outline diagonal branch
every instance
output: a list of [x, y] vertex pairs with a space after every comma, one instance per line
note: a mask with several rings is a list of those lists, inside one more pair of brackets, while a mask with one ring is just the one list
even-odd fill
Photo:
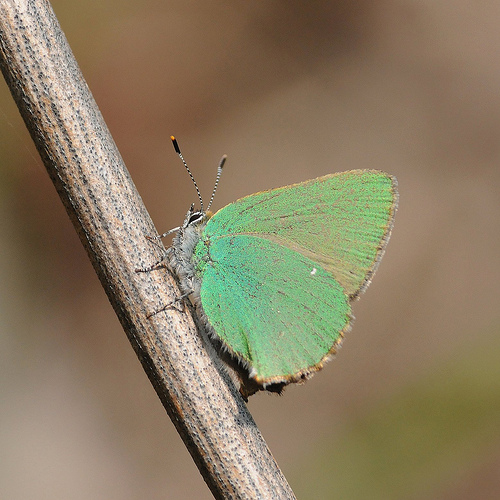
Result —
[[210, 348], [198, 333], [189, 311], [179, 311], [174, 308], [148, 318], [148, 314], [180, 294], [166, 269], [151, 273], [136, 273], [134, 269], [146, 266], [160, 257], [160, 251], [146, 242], [145, 235], [154, 234], [154, 226], [127, 171], [47, 0], [0, 0], [0, 66], [27, 127], [117, 315], [150, 380], [209, 487], [216, 498], [295, 498], [272, 456], [243, 401]]

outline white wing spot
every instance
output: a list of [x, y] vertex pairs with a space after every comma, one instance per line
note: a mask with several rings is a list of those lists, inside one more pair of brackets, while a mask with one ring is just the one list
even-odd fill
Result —
[[315, 275], [317, 271], [317, 269], [313, 267], [313, 268], [310, 274], [313, 275]]

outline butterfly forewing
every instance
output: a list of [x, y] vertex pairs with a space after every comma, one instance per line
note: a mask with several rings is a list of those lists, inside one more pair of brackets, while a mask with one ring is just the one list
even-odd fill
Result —
[[250, 195], [224, 207], [209, 220], [204, 233], [209, 238], [228, 235], [249, 234], [262, 237], [300, 253], [318, 263], [338, 281], [349, 296], [356, 296], [369, 280], [385, 248], [392, 225], [397, 199], [395, 178], [383, 172], [370, 170], [355, 170], [347, 172], [333, 174], [297, 184]]

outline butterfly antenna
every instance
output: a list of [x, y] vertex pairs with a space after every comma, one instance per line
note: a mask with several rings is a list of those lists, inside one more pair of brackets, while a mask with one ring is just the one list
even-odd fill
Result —
[[201, 212], [204, 212], [203, 203], [202, 197], [199, 189], [195, 179], [186, 162], [181, 152], [177, 141], [175, 137], [171, 136], [172, 143], [175, 150], [178, 155], [183, 163], [193, 183], [197, 193], [200, 202], [201, 208]]
[[209, 203], [207, 207], [207, 211], [209, 210], [211, 206], [214, 199], [215, 195], [219, 182], [222, 172], [222, 170], [227, 158], [227, 155], [223, 155], [221, 159], [217, 170], [217, 174], [215, 183], [211, 197]]

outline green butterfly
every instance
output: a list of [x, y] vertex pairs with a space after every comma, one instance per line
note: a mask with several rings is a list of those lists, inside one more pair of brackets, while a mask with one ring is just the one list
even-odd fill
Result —
[[182, 226], [171, 231], [177, 233], [167, 253], [170, 263], [179, 278], [183, 296], [192, 295], [198, 314], [208, 331], [239, 368], [242, 394], [246, 397], [261, 389], [280, 392], [285, 385], [307, 379], [335, 352], [353, 320], [350, 303], [368, 286], [385, 250], [391, 231], [398, 199], [396, 178], [386, 173], [374, 170], [356, 170], [328, 175], [304, 182], [249, 195], [226, 206], [214, 214], [209, 212], [225, 159], [221, 161], [215, 186], [207, 211], [203, 209], [201, 196], [174, 137], [171, 137], [175, 148], [192, 178], [200, 198], [201, 210], [196, 211], [191, 207]]

